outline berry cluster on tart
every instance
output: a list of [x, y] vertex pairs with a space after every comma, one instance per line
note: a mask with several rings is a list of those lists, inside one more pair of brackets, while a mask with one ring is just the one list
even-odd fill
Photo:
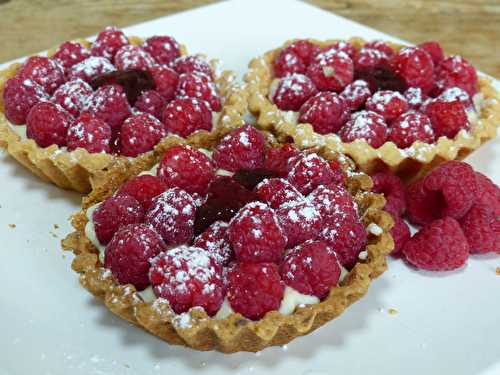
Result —
[[293, 139], [300, 147], [325, 146], [350, 156], [362, 170], [370, 174], [380, 171], [389, 171], [409, 182], [421, 176], [443, 161], [463, 158], [487, 140], [495, 137], [500, 120], [500, 97], [487, 78], [478, 76], [474, 67], [460, 56], [445, 56], [438, 42], [428, 42], [415, 46], [403, 46], [381, 41], [367, 42], [357, 37], [348, 41], [340, 40], [320, 41], [303, 39], [288, 41], [285, 45], [251, 61], [245, 78], [249, 95], [249, 109], [256, 117], [256, 124], [262, 128], [275, 131], [282, 140]]
[[0, 72], [0, 143], [12, 156], [38, 176], [61, 187], [89, 193], [94, 178], [113, 164], [117, 159], [129, 160], [152, 150], [159, 141], [169, 133], [184, 137], [195, 137], [225, 124], [239, 124], [246, 109], [245, 96], [234, 83], [234, 74], [228, 71], [218, 72], [216, 60], [208, 61], [203, 55], [187, 55], [186, 49], [170, 36], [154, 36], [143, 40], [134, 36], [128, 37], [119, 29], [107, 26], [92, 43], [85, 40], [65, 42], [45, 56], [32, 56], [21, 64], [14, 64]]
[[354, 163], [343, 155], [322, 148], [299, 151], [292, 144], [278, 144], [272, 135], [247, 125], [239, 128], [212, 133], [203, 139], [190, 139], [187, 143], [176, 137], [166, 137], [152, 153], [143, 155], [130, 165], [118, 162], [84, 201], [83, 210], [71, 218], [76, 231], [63, 240], [63, 246], [76, 254], [72, 267], [80, 274], [80, 283], [104, 302], [112, 312], [171, 343], [185, 345], [197, 349], [227, 352], [260, 350], [267, 346], [284, 344], [296, 337], [310, 332], [342, 313], [345, 308], [365, 294], [371, 281], [386, 269], [386, 256], [394, 246], [389, 231], [393, 223], [390, 215], [382, 210], [385, 203], [383, 196], [370, 191], [372, 183], [368, 175], [356, 171]]

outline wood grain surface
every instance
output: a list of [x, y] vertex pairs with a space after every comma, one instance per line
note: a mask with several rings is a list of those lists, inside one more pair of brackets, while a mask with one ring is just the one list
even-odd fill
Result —
[[[431, 39], [440, 40], [447, 52], [461, 54], [482, 70], [496, 77], [500, 77], [500, 0], [309, 0], [309, 2], [322, 8], [388, 33], [416, 43]], [[0, 0], [0, 62], [5, 61], [51, 47], [65, 40], [95, 34], [107, 25], [113, 24], [121, 27], [215, 2], [211, 0], [76, 0]]]

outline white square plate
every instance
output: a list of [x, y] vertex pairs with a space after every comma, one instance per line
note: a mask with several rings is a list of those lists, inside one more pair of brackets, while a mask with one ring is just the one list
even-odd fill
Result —
[[[0, 268], [0, 374], [70, 374], [74, 375], [135, 374], [264, 374], [268, 373], [313, 375], [366, 373], [390, 375], [437, 374], [500, 374], [500, 277], [495, 274], [495, 267], [500, 265], [499, 256], [473, 257], [465, 269], [446, 275], [412, 271], [400, 261], [392, 261], [388, 272], [374, 282], [367, 296], [350, 308], [338, 319], [283, 348], [271, 348], [256, 354], [243, 353], [228, 355], [170, 346], [117, 318], [79, 286], [76, 275], [70, 268], [72, 256], [61, 252], [59, 242], [71, 229], [66, 219], [79, 208], [80, 196], [41, 182], [4, 153], [0, 162], [0, 180], [3, 184], [0, 205], [0, 241], [3, 245]], [[294, 37], [338, 38], [357, 37], [397, 39], [300, 2], [288, 1], [242, 0], [222, 3], [127, 28], [126, 33], [133, 35], [171, 34], [190, 47], [190, 52], [202, 52], [222, 59], [225, 67], [243, 73], [249, 59]], [[484, 146], [467, 161], [500, 184], [500, 141], [493, 141]], [[388, 314], [390, 307], [399, 311], [396, 315]]]

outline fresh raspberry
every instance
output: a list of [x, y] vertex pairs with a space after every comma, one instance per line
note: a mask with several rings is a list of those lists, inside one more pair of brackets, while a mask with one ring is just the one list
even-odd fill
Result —
[[430, 118], [431, 122], [436, 138], [443, 136], [453, 139], [460, 130], [469, 128], [469, 123], [466, 111], [464, 105], [458, 100], [450, 102], [442, 99], [435, 99], [426, 105], [425, 110], [426, 115]]
[[312, 42], [306, 39], [298, 39], [293, 42], [289, 45], [283, 49], [283, 51], [292, 52], [298, 56], [303, 62], [306, 66], [309, 65], [312, 60], [320, 51], [320, 47]]
[[287, 240], [283, 231], [278, 222], [277, 216], [273, 209], [261, 202], [251, 202], [243, 207], [234, 218], [230, 222], [227, 234], [237, 259], [246, 262], [279, 262], [283, 255]]
[[387, 65], [389, 61], [389, 56], [384, 53], [384, 52], [377, 49], [367, 48], [361, 48], [355, 55], [353, 59], [354, 67], [358, 75], [360, 72], [367, 73], [372, 72], [373, 70]]
[[263, 134], [250, 125], [245, 125], [227, 134], [216, 147], [212, 156], [217, 167], [223, 169], [234, 172], [240, 169], [247, 170], [255, 170], [263, 167], [265, 151], [265, 140]]
[[155, 117], [156, 119], [161, 120], [164, 107], [165, 107], [166, 103], [165, 99], [156, 91], [152, 90], [148, 90], [141, 93], [134, 105], [135, 109], [140, 112], [147, 113]]
[[500, 253], [500, 242], [498, 241], [500, 237], [500, 218], [494, 214], [494, 210], [492, 207], [485, 205], [476, 203], [459, 222], [470, 247], [470, 253], [482, 253], [493, 252]]
[[327, 186], [319, 186], [309, 194], [307, 198], [323, 217], [342, 212], [353, 216], [357, 215], [357, 205], [348, 191], [341, 185], [331, 184]]
[[102, 120], [88, 113], [84, 113], [69, 126], [67, 134], [67, 147], [70, 151], [80, 147], [91, 153], [97, 153], [101, 152], [110, 153], [111, 149], [110, 144], [112, 136], [111, 128]]
[[375, 149], [383, 145], [386, 141], [389, 131], [386, 122], [382, 116], [372, 111], [361, 111], [353, 114], [350, 119], [340, 130], [339, 135], [343, 142], [352, 142], [358, 139], [364, 140]]
[[105, 268], [110, 269], [116, 280], [121, 284], [130, 284], [134, 285], [136, 289], [140, 291], [146, 288], [150, 284], [149, 279], [150, 259], [159, 254], [164, 249], [164, 244], [158, 233], [154, 231], [151, 227], [144, 224], [132, 224], [121, 227], [116, 233], [106, 247], [104, 264]]
[[177, 188], [171, 188], [154, 198], [152, 204], [146, 213], [145, 218], [145, 222], [152, 225], [162, 237], [168, 245], [176, 245], [184, 243], [189, 243], [193, 238], [193, 229], [196, 212], [196, 208], [194, 200], [188, 193], [181, 189]]
[[174, 70], [167, 67], [161, 66], [156, 66], [152, 68], [151, 67], [150, 71], [152, 75], [155, 82], [156, 90], [165, 100], [165, 101], [170, 102], [175, 97], [175, 93], [178, 82], [179, 76]]
[[324, 242], [310, 240], [288, 251], [280, 267], [281, 276], [285, 284], [306, 295], [313, 295], [321, 299], [327, 296], [331, 287], [336, 286], [340, 278], [341, 270], [339, 262], [333, 249]]
[[86, 59], [90, 57], [90, 51], [78, 42], [66, 41], [58, 47], [55, 53], [51, 58], [58, 62], [67, 72], [73, 65], [81, 62]]
[[145, 50], [138, 46], [130, 45], [125, 45], [119, 49], [116, 53], [114, 61], [115, 65], [118, 70], [128, 70], [132, 69], [147, 70], [156, 64], [154, 60]]
[[90, 82], [94, 77], [111, 72], [116, 71], [116, 68], [112, 65], [110, 61], [102, 57], [98, 57], [92, 56], [72, 66], [69, 70], [67, 74], [69, 80], [81, 79], [86, 82]]
[[176, 97], [181, 98], [188, 97], [195, 98], [206, 101], [210, 106], [213, 111], [221, 111], [221, 100], [216, 88], [215, 84], [211, 81], [210, 77], [203, 73], [197, 72], [193, 72], [191, 73], [184, 73], [179, 76], [179, 78], [176, 90]]
[[378, 91], [371, 97], [366, 101], [366, 110], [372, 111], [379, 114], [384, 118], [386, 122], [390, 122], [395, 119], [408, 110], [408, 104], [404, 96], [398, 92], [387, 90]]
[[207, 252], [200, 248], [183, 245], [164, 251], [151, 260], [151, 267], [149, 276], [155, 295], [168, 300], [169, 304], [175, 313], [180, 314], [186, 312], [193, 307], [202, 307], [208, 315], [212, 316], [216, 314], [223, 302], [225, 290], [222, 278], [222, 266]]
[[47, 147], [54, 144], [60, 146], [66, 146], [66, 141], [68, 128], [73, 120], [72, 116], [65, 111], [61, 107], [49, 102], [40, 102], [31, 109], [26, 119], [26, 133], [28, 138], [34, 139], [37, 144], [41, 147]]
[[329, 166], [332, 171], [334, 176], [333, 183], [336, 184], [345, 185], [347, 176], [343, 169], [341, 164], [338, 160], [334, 159], [328, 161]]
[[166, 151], [158, 167], [157, 174], [160, 179], [168, 188], [177, 187], [182, 189], [191, 194], [196, 193], [203, 195], [207, 193], [210, 183], [215, 177], [215, 173], [213, 165], [209, 157], [200, 151], [189, 146], [185, 145], [175, 145]]
[[144, 210], [138, 201], [130, 195], [121, 194], [121, 195], [112, 196], [108, 198], [97, 207], [92, 216], [92, 220], [94, 224], [95, 233], [98, 240], [101, 244], [107, 244], [112, 238], [119, 228], [130, 224], [134, 224], [142, 222], [144, 217]]
[[114, 132], [121, 128], [123, 122], [130, 114], [130, 107], [125, 92], [121, 86], [114, 84], [115, 85], [102, 86], [98, 88], [88, 100], [84, 109], [107, 123], [111, 127]]
[[288, 161], [293, 157], [299, 154], [299, 150], [294, 146], [290, 144], [285, 144], [279, 147], [272, 147], [268, 148], [265, 159], [264, 164], [264, 168], [272, 172], [276, 175], [280, 177], [286, 177], [288, 173]]
[[408, 87], [419, 87], [426, 93], [432, 89], [434, 85], [434, 65], [431, 57], [425, 50], [418, 47], [405, 47], [398, 52], [391, 61], [392, 68], [397, 76], [401, 77]]
[[356, 80], [345, 87], [340, 96], [345, 100], [347, 108], [352, 111], [357, 110], [363, 106], [368, 98], [372, 95], [370, 88], [367, 82], [363, 80]]
[[466, 110], [473, 110], [473, 103], [471, 98], [466, 91], [458, 87], [450, 87], [445, 90], [440, 94], [438, 98], [448, 102], [457, 101], [457, 100], [461, 102]]
[[205, 74], [212, 79], [214, 78], [214, 74], [212, 68], [208, 62], [202, 57], [193, 55], [188, 56], [183, 56], [176, 59], [173, 63], [173, 68], [179, 75], [185, 73], [192, 73], [197, 72]]
[[118, 50], [122, 47], [129, 44], [129, 40], [122, 31], [112, 26], [107, 26], [103, 31], [99, 33], [96, 39], [93, 43], [91, 48], [91, 52], [93, 56], [103, 57], [111, 61], [114, 61], [114, 58]]
[[221, 265], [227, 265], [235, 258], [230, 244], [226, 234], [227, 232], [228, 224], [221, 221], [216, 221], [194, 240], [193, 246], [201, 248], [212, 254]]
[[186, 137], [198, 130], [205, 130], [210, 131], [212, 128], [212, 113], [209, 104], [205, 101], [194, 98], [177, 98], [168, 103], [163, 112], [163, 120], [166, 130], [182, 137]]
[[69, 81], [59, 87], [53, 94], [51, 101], [59, 105], [73, 116], [78, 117], [86, 102], [93, 92], [92, 87], [83, 80], [77, 79], [72, 81]]
[[315, 237], [321, 228], [322, 220], [319, 211], [315, 208], [313, 204], [304, 199], [300, 201], [291, 201], [282, 205], [282, 206], [275, 211], [280, 225], [287, 239], [287, 247], [293, 247], [307, 240]]
[[23, 80], [17, 76], [7, 80], [3, 88], [3, 105], [6, 118], [13, 124], [17, 125], [26, 124], [26, 118], [31, 108], [41, 101], [49, 98], [43, 87], [30, 80]]
[[406, 243], [411, 237], [411, 233], [409, 228], [405, 221], [401, 217], [397, 216], [393, 216], [394, 220], [394, 225], [390, 231], [391, 236], [393, 237], [394, 243], [394, 248], [390, 254], [391, 256], [396, 257], [400, 257], [403, 248]]
[[483, 174], [479, 172], [475, 172], [476, 180], [476, 196], [477, 204], [483, 204], [488, 206], [492, 208], [496, 217], [500, 217], [500, 188], [495, 184], [489, 178]]
[[156, 62], [161, 65], [168, 65], [180, 56], [180, 48], [179, 44], [173, 37], [167, 36], [154, 36], [147, 39], [146, 40], [143, 45], [144, 50], [150, 54]]
[[436, 70], [436, 85], [440, 91], [444, 90], [451, 87], [458, 87], [464, 90], [472, 97], [478, 92], [478, 79], [476, 69], [465, 59], [459, 56], [450, 56], [441, 62], [441, 63]]
[[443, 50], [439, 42], [435, 41], [428, 41], [418, 45], [418, 47], [424, 50], [431, 56], [434, 66], [437, 67], [444, 59], [445, 58]]
[[291, 74], [305, 74], [307, 67], [303, 60], [294, 52], [283, 49], [276, 57], [273, 63], [273, 68], [275, 77], [281, 78]]
[[345, 53], [352, 59], [353, 59], [356, 53], [356, 49], [355, 48], [350, 42], [342, 40], [338, 41], [337, 41], [323, 49], [321, 52], [325, 52], [330, 50], [334, 50], [341, 51]]
[[312, 81], [306, 75], [294, 73], [286, 76], [280, 79], [277, 84], [276, 89], [272, 95], [272, 99], [279, 109], [286, 111], [298, 111], [304, 102], [317, 93], [317, 90]]
[[354, 67], [353, 62], [347, 54], [341, 51], [331, 50], [326, 53], [322, 52], [315, 57], [307, 69], [307, 75], [313, 82], [319, 91], [330, 91], [341, 92], [347, 85], [353, 81], [354, 73]]
[[433, 221], [428, 225], [420, 229], [405, 245], [403, 249], [403, 253], [407, 261], [418, 268], [433, 271], [446, 271], [456, 269], [465, 265], [469, 255], [469, 246], [466, 238], [458, 222], [454, 219], [450, 217], [445, 218]]
[[301, 107], [299, 113], [299, 123], [310, 123], [318, 134], [325, 134], [337, 132], [347, 120], [349, 115], [347, 102], [342, 97], [335, 93], [329, 92], [320, 92], [306, 101]]
[[402, 181], [398, 176], [385, 172], [380, 172], [371, 176], [373, 183], [372, 192], [383, 194], [386, 200], [385, 209], [395, 216], [400, 216], [405, 212], [407, 204], [406, 201], [406, 194], [405, 187]]
[[140, 203], [144, 210], [148, 210], [152, 203], [154, 198], [162, 193], [166, 190], [166, 186], [161, 181], [158, 177], [152, 175], [144, 174], [145, 175], [140, 175], [128, 181], [118, 190], [117, 194], [125, 194], [129, 195], [133, 197]]
[[267, 312], [279, 309], [284, 295], [285, 286], [280, 277], [278, 266], [272, 263], [239, 263], [233, 268], [229, 270], [227, 275], [228, 283], [227, 297], [232, 308], [236, 312], [251, 320], [258, 320], [264, 317]]
[[432, 128], [430, 119], [424, 114], [415, 111], [411, 111], [403, 114], [393, 121], [391, 125], [388, 140], [394, 143], [398, 148], [403, 149], [411, 146], [414, 142], [419, 141], [425, 143], [432, 144], [435, 140], [434, 132]]
[[32, 56], [27, 59], [17, 73], [20, 79], [24, 81], [27, 80], [32, 81], [40, 85], [48, 94], [52, 94], [59, 86], [65, 82], [64, 72], [62, 67], [55, 61], [43, 56]]
[[273, 178], [269, 179], [266, 179], [256, 186], [255, 191], [261, 200], [266, 203], [272, 208], [276, 209], [288, 202], [295, 202], [302, 201], [304, 198], [302, 194], [292, 185], [286, 180], [282, 178]]
[[428, 98], [428, 96], [423, 92], [421, 88], [415, 87], [410, 87], [404, 92], [404, 96], [407, 101], [410, 108], [415, 110], [419, 110], [423, 104]]
[[140, 113], [129, 117], [124, 121], [120, 131], [120, 153], [125, 156], [134, 157], [146, 152], [151, 151], [154, 147], [166, 134], [163, 124], [153, 116], [145, 113]]
[[369, 42], [364, 45], [363, 48], [375, 50], [377, 50], [381, 52], [387, 56], [388, 58], [392, 58], [396, 53], [393, 48], [383, 41], [379, 40], [376, 40]]
[[288, 181], [299, 190], [302, 194], [307, 195], [317, 187], [321, 185], [327, 185], [334, 182], [335, 177], [333, 172], [328, 163], [322, 158], [315, 153], [308, 153], [310, 154], [301, 153], [294, 159], [290, 161], [289, 168]]

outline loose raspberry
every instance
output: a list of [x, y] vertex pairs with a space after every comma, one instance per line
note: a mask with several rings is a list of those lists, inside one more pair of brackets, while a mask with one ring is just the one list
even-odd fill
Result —
[[440, 91], [444, 90], [451, 87], [458, 87], [464, 90], [472, 97], [478, 92], [478, 79], [476, 69], [465, 59], [459, 56], [450, 56], [441, 62], [441, 63], [436, 70], [436, 85]]
[[445, 90], [440, 94], [438, 98], [448, 102], [459, 101], [461, 102], [466, 110], [474, 110], [473, 103], [471, 98], [467, 92], [458, 87], [450, 87]]
[[428, 96], [423, 92], [421, 88], [414, 87], [410, 87], [404, 92], [404, 96], [407, 101], [410, 108], [415, 110], [419, 110], [423, 104], [428, 98]]
[[212, 68], [208, 62], [202, 57], [193, 55], [188, 56], [183, 56], [176, 59], [173, 64], [173, 68], [179, 75], [185, 73], [192, 73], [196, 72], [203, 73], [212, 79], [214, 78], [214, 74]]
[[81, 62], [86, 59], [90, 57], [90, 51], [78, 42], [67, 41], [59, 46], [52, 58], [56, 61], [63, 67], [66, 72], [74, 65]]
[[468, 129], [470, 124], [463, 104], [457, 100], [450, 102], [440, 99], [435, 99], [426, 105], [425, 110], [426, 115], [430, 118], [431, 122], [436, 138], [443, 136], [450, 138], [454, 138], [461, 129]]
[[380, 172], [371, 176], [373, 183], [372, 192], [383, 194], [386, 200], [385, 209], [394, 216], [400, 216], [405, 212], [407, 203], [406, 202], [406, 197], [405, 186], [399, 177], [386, 172]]
[[406, 100], [403, 95], [398, 92], [387, 90], [378, 91], [371, 97], [366, 101], [366, 108], [368, 111], [372, 111], [379, 114], [388, 122], [392, 121], [408, 110], [408, 104]]
[[312, 81], [306, 75], [294, 73], [280, 79], [272, 96], [272, 99], [279, 109], [286, 111], [298, 111], [304, 102], [317, 93], [317, 90]]
[[26, 132], [28, 138], [34, 139], [37, 144], [41, 147], [47, 147], [54, 144], [60, 146], [65, 146], [67, 141], [66, 139], [68, 128], [73, 120], [72, 116], [65, 111], [61, 107], [49, 102], [40, 102], [31, 109], [26, 119]]
[[384, 119], [381, 115], [371, 111], [361, 111], [353, 114], [350, 119], [340, 130], [339, 135], [343, 142], [352, 142], [358, 139], [364, 140], [375, 149], [383, 145], [386, 141], [389, 131]]
[[181, 98], [188, 97], [206, 101], [210, 106], [213, 111], [221, 111], [221, 100], [214, 83], [212, 82], [210, 77], [203, 73], [197, 72], [193, 72], [191, 73], [184, 73], [179, 76], [179, 78], [176, 90], [176, 97]]
[[127, 70], [132, 69], [147, 70], [152, 67], [156, 64], [154, 60], [145, 50], [138, 46], [130, 45], [125, 45], [119, 49], [116, 53], [114, 61], [116, 67], [120, 70]]
[[495, 184], [486, 176], [479, 172], [475, 172], [476, 180], [476, 199], [478, 204], [483, 204], [492, 208], [496, 217], [500, 217], [500, 188]]
[[116, 71], [116, 68], [112, 65], [110, 61], [102, 57], [98, 57], [92, 56], [76, 64], [70, 68], [67, 74], [69, 80], [81, 79], [86, 82], [90, 82], [93, 78], [98, 76], [104, 74]]
[[101, 152], [110, 153], [111, 149], [110, 144], [112, 136], [111, 128], [102, 120], [88, 113], [84, 113], [69, 126], [67, 136], [67, 147], [70, 151], [80, 147], [91, 153], [97, 153]]
[[102, 244], [107, 244], [118, 230], [120, 228], [129, 224], [135, 224], [143, 221], [144, 211], [141, 205], [136, 199], [128, 195], [122, 194], [114, 196], [108, 198], [97, 207], [92, 216], [92, 220], [94, 224], [95, 231], [98, 241]]
[[307, 75], [313, 82], [319, 91], [330, 91], [341, 92], [347, 85], [353, 81], [354, 73], [354, 67], [353, 62], [347, 54], [341, 51], [331, 50], [326, 53], [322, 52], [315, 57], [307, 69]]
[[142, 46], [146, 52], [147, 52], [153, 57], [157, 64], [164, 65], [170, 65], [174, 60], [180, 56], [180, 48], [179, 44], [173, 37], [167, 36], [154, 36], [147, 39]]
[[55, 103], [59, 105], [73, 116], [78, 117], [86, 102], [93, 92], [92, 87], [84, 81], [79, 79], [69, 81], [59, 87], [54, 93], [51, 100]]
[[27, 80], [32, 81], [40, 85], [48, 94], [52, 94], [59, 86], [65, 82], [64, 72], [62, 67], [55, 61], [43, 56], [32, 56], [27, 59], [17, 73], [20, 79], [24, 81]]
[[312, 60], [320, 51], [320, 47], [312, 42], [306, 39], [298, 39], [293, 42], [289, 45], [283, 49], [283, 51], [292, 52], [298, 56], [302, 60], [306, 66], [309, 65]]
[[331, 184], [327, 186], [318, 186], [315, 190], [311, 192], [307, 198], [323, 217], [338, 213], [344, 213], [355, 216], [357, 215], [357, 205], [348, 191], [341, 185]]
[[418, 268], [433, 271], [446, 271], [456, 269], [465, 265], [469, 255], [469, 246], [462, 230], [458, 222], [454, 219], [450, 217], [445, 218], [433, 221], [428, 225], [419, 230], [405, 245], [403, 249], [403, 253], [407, 261]]
[[299, 150], [294, 146], [290, 144], [285, 144], [279, 147], [272, 147], [268, 148], [265, 159], [264, 164], [264, 168], [272, 172], [276, 175], [280, 177], [286, 177], [288, 173], [288, 161], [293, 157], [299, 154]]
[[250, 125], [245, 125], [227, 134], [216, 147], [213, 154], [213, 160], [218, 168], [224, 169], [230, 171], [236, 171], [240, 169], [251, 170], [262, 168], [264, 163], [265, 147], [265, 140], [263, 134]]
[[494, 210], [492, 207], [476, 203], [459, 222], [470, 247], [470, 253], [484, 253], [493, 252], [500, 253], [500, 242], [498, 241], [500, 237], [500, 218], [494, 214]]
[[418, 47], [405, 47], [398, 52], [391, 61], [392, 68], [397, 75], [402, 78], [408, 87], [419, 87], [426, 93], [430, 91], [434, 85], [434, 65], [431, 57], [425, 50]]
[[386, 43], [386, 42], [379, 40], [375, 40], [370, 42], [369, 42], [364, 45], [363, 48], [375, 50], [377, 50], [381, 52], [387, 56], [388, 58], [392, 58], [396, 53], [393, 48]]
[[154, 147], [166, 134], [163, 124], [153, 116], [145, 113], [138, 113], [140, 114], [130, 116], [124, 121], [120, 131], [120, 153], [125, 156], [134, 157], [146, 152], [151, 151]]
[[152, 90], [149, 90], [142, 92], [135, 103], [134, 107], [137, 111], [146, 113], [151, 115], [155, 117], [156, 119], [161, 120], [164, 107], [165, 107], [166, 103], [165, 99], [156, 91]]
[[167, 299], [174, 312], [178, 314], [186, 312], [193, 307], [202, 307], [208, 315], [212, 316], [216, 314], [223, 302], [225, 290], [222, 278], [222, 268], [213, 257], [203, 249], [183, 245], [164, 251], [151, 260], [151, 268], [149, 274], [154, 293], [158, 297]]
[[103, 31], [99, 33], [91, 48], [91, 52], [93, 56], [103, 57], [111, 61], [114, 61], [114, 58], [118, 50], [122, 47], [129, 44], [129, 40], [122, 31], [112, 26], [107, 26]]
[[166, 190], [166, 187], [162, 181], [157, 177], [152, 175], [144, 174], [145, 175], [140, 175], [128, 181], [118, 190], [117, 195], [122, 194], [126, 194], [135, 198], [145, 210], [149, 210], [154, 198], [162, 193]]
[[88, 100], [84, 109], [107, 123], [111, 127], [114, 132], [121, 128], [123, 122], [130, 114], [130, 107], [125, 92], [121, 86], [115, 84], [113, 85], [103, 86], [98, 88]]
[[3, 88], [3, 104], [6, 118], [13, 124], [17, 125], [26, 124], [26, 118], [31, 108], [41, 101], [49, 98], [43, 87], [30, 80], [23, 80], [17, 76], [7, 80]]
[[306, 295], [313, 295], [321, 299], [327, 296], [331, 287], [336, 286], [340, 278], [341, 270], [339, 262], [333, 249], [324, 242], [310, 240], [288, 251], [280, 267], [281, 276], [285, 284]]
[[165, 101], [170, 102], [175, 97], [175, 93], [178, 82], [179, 76], [174, 70], [167, 67], [159, 66], [154, 67], [149, 70], [153, 76], [155, 82], [156, 90], [165, 100]]
[[293, 247], [311, 238], [315, 238], [321, 228], [322, 219], [318, 210], [311, 203], [304, 199], [300, 201], [291, 201], [282, 205], [282, 206], [275, 211], [280, 225], [287, 239], [287, 247]]
[[287, 240], [279, 224], [275, 211], [264, 203], [256, 202], [252, 202], [243, 207], [234, 218], [230, 222], [227, 234], [237, 259], [242, 262], [279, 262], [283, 255]]
[[418, 45], [418, 47], [424, 50], [431, 56], [434, 66], [437, 67], [444, 59], [444, 53], [442, 48], [439, 42], [433, 41], [428, 41]]
[[372, 72], [373, 70], [387, 65], [389, 61], [389, 56], [382, 51], [377, 49], [367, 48], [361, 48], [355, 55], [353, 59], [354, 67], [359, 76], [360, 72], [367, 73]]
[[291, 51], [284, 49], [278, 55], [275, 59], [273, 65], [274, 75], [279, 78], [284, 77], [291, 74], [305, 74], [307, 67], [303, 60], [295, 53]]
[[177, 188], [171, 188], [154, 198], [152, 204], [146, 213], [145, 218], [145, 222], [153, 226], [168, 245], [176, 245], [184, 243], [189, 243], [193, 238], [193, 233], [194, 221], [196, 213], [196, 208], [194, 200], [188, 193], [181, 189]]
[[419, 141], [425, 143], [431, 144], [435, 141], [435, 137], [429, 117], [419, 112], [411, 111], [403, 114], [393, 121], [391, 125], [388, 140], [394, 143], [399, 148], [403, 149], [411, 146], [414, 142]]
[[390, 254], [390, 255], [394, 257], [398, 257], [402, 255], [402, 250], [407, 242], [411, 237], [411, 233], [409, 228], [405, 221], [401, 217], [397, 216], [393, 216], [395, 222], [393, 227], [390, 231], [391, 236], [393, 237], [394, 243], [394, 248]]
[[280, 277], [278, 266], [272, 263], [239, 263], [233, 268], [229, 270], [227, 275], [228, 281], [228, 287], [227, 296], [231, 306], [234, 311], [241, 314], [245, 317], [252, 320], [258, 320], [264, 317], [267, 312], [279, 309], [284, 295], [285, 286]]
[[345, 87], [340, 96], [344, 99], [349, 110], [353, 111], [357, 110], [363, 106], [368, 98], [371, 96], [371, 91], [367, 82], [363, 80], [356, 80]]
[[333, 182], [335, 177], [333, 172], [328, 163], [322, 158], [315, 153], [308, 153], [310, 154], [300, 153], [295, 159], [290, 162], [289, 167], [288, 181], [299, 190], [302, 194], [307, 195], [317, 187], [321, 185], [327, 185]]
[[303, 195], [292, 185], [286, 180], [282, 178], [272, 178], [270, 179], [266, 179], [256, 186], [255, 191], [261, 200], [266, 203], [272, 208], [276, 209], [288, 202], [298, 202], [304, 199]]
[[228, 265], [233, 260], [234, 256], [232, 249], [226, 234], [227, 232], [228, 224], [221, 221], [215, 221], [210, 227], [197, 237], [195, 238], [193, 246], [201, 248], [205, 250], [215, 257], [218, 263], [222, 265]]
[[305, 102], [300, 109], [299, 114], [299, 122], [312, 124], [315, 132], [321, 134], [336, 133], [347, 120], [349, 115], [347, 103], [342, 97], [335, 93], [329, 92], [321, 92], [312, 97]]
[[106, 247], [104, 264], [105, 268], [110, 269], [116, 280], [121, 284], [133, 284], [138, 291], [144, 290], [150, 284], [149, 277], [150, 264], [149, 260], [159, 254], [164, 249], [164, 244], [158, 233], [154, 231], [151, 227], [144, 224], [130, 224], [119, 229]]
[[330, 50], [334, 50], [341, 51], [345, 53], [352, 59], [353, 59], [356, 53], [356, 50], [354, 46], [349, 42], [342, 40], [338, 41], [337, 41], [323, 49], [321, 52], [326, 52]]
[[165, 108], [163, 114], [163, 120], [166, 130], [182, 137], [186, 137], [199, 130], [205, 130], [210, 131], [212, 128], [212, 113], [209, 104], [205, 101], [194, 98], [179, 98], [171, 101]]

